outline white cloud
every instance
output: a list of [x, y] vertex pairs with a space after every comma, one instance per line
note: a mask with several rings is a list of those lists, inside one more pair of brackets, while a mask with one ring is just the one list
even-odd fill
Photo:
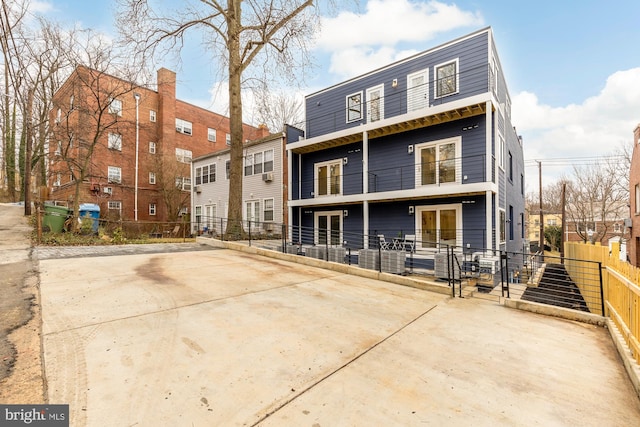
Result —
[[369, 0], [366, 5], [366, 11], [361, 14], [350, 12], [342, 12], [335, 17], [322, 19], [321, 32], [317, 40], [317, 48], [331, 53], [331, 61], [330, 70], [341, 78], [347, 78], [374, 69], [410, 55], [423, 49], [413, 50], [397, 51], [397, 45], [404, 43], [418, 43], [430, 40], [442, 33], [461, 27], [478, 26], [484, 22], [479, 12], [464, 11], [454, 4], [448, 4], [436, 1], [394, 0]]
[[[528, 92], [522, 92], [513, 97], [513, 121], [524, 140], [525, 160], [592, 157], [612, 154], [622, 144], [633, 140], [633, 130], [640, 121], [640, 67], [628, 70], [616, 72], [609, 77], [600, 93], [586, 99], [580, 104], [572, 104], [562, 107], [551, 107], [540, 102], [536, 95]], [[570, 168], [565, 166], [562, 172], [570, 173]]]
[[54, 7], [52, 3], [45, 1], [31, 1], [29, 5], [29, 11], [33, 13], [40, 14], [44, 14], [54, 10]]

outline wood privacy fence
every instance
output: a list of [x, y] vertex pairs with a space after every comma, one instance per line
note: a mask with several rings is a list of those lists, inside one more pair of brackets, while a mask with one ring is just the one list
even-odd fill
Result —
[[[611, 318], [623, 336], [635, 360], [640, 364], [640, 268], [636, 267], [625, 261], [620, 260], [619, 253], [620, 248], [619, 243], [614, 243], [611, 250], [606, 246], [570, 242], [565, 244], [565, 257], [573, 259], [581, 259], [600, 262], [602, 266], [603, 289], [605, 305], [605, 316]], [[567, 260], [566, 268], [571, 275], [571, 261]]]

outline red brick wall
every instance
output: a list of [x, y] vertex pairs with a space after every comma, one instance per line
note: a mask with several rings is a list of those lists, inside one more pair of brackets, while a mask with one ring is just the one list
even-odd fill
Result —
[[627, 248], [631, 264], [635, 266], [640, 266], [640, 249], [637, 240], [640, 236], [640, 215], [635, 212], [640, 212], [640, 206], [636, 206], [636, 193], [635, 189], [636, 185], [640, 185], [640, 149], [639, 145], [640, 139], [640, 125], [638, 125], [634, 131], [634, 145], [629, 180], [629, 186], [630, 206], [629, 210], [632, 223], [631, 233]]

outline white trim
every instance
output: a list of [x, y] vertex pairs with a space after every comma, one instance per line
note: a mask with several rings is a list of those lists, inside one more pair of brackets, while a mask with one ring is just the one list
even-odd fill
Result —
[[[429, 70], [428, 68], [407, 75], [407, 90], [406, 94], [407, 98], [407, 112], [417, 111], [429, 107]], [[424, 82], [422, 87], [418, 87], [414, 85], [413, 80], [417, 77], [422, 77]]]
[[[345, 117], [346, 123], [351, 123], [363, 120], [364, 116], [363, 105], [363, 91], [358, 91], [360, 92], [355, 92], [346, 96], [345, 99], [345, 112], [346, 116]], [[355, 96], [360, 96], [359, 109], [360, 114], [358, 118], [350, 119], [350, 99]]]
[[[376, 86], [366, 89], [366, 100], [365, 98], [366, 106], [366, 119], [367, 123], [372, 122], [383, 120], [385, 118], [384, 113], [384, 104], [385, 100], [384, 91], [384, 83]], [[371, 119], [372, 113], [371, 114], [372, 98], [372, 94], [377, 93], [375, 92], [379, 92], [379, 96], [377, 100], [379, 104], [378, 118], [374, 120]]]
[[[437, 242], [440, 243], [440, 219], [439, 212], [442, 210], [455, 210], [456, 214], [456, 230], [455, 245], [458, 247], [462, 247], [463, 241], [462, 235], [458, 231], [463, 230], [462, 211], [462, 203], [456, 203], [454, 204], [427, 205], [415, 206], [415, 230], [419, 230], [422, 231], [422, 213], [428, 211], [436, 211], [436, 230]], [[422, 235], [418, 235], [416, 238], [416, 249], [422, 249]]]
[[[455, 59], [443, 62], [434, 66], [434, 99], [438, 99], [460, 93], [460, 85], [459, 78], [460, 74], [459, 63], [459, 58], [455, 58]], [[442, 95], [438, 95], [438, 69], [451, 64], [455, 62], [455, 91]]]
[[[340, 158], [327, 161], [315, 163], [314, 166], [314, 198], [335, 196], [339, 196], [343, 194], [343, 160], [344, 159]], [[339, 170], [339, 175], [340, 179], [339, 186], [339, 192], [335, 194], [331, 194], [331, 182], [330, 165], [338, 164], [340, 169]], [[318, 169], [325, 166], [328, 168], [327, 173], [327, 194], [321, 195], [319, 193], [319, 184]]]
[[[416, 172], [415, 177], [415, 188], [429, 186], [453, 185], [462, 183], [462, 167], [460, 159], [461, 157], [461, 147], [462, 137], [460, 136], [455, 137], [415, 144], [414, 154], [415, 168]], [[436, 169], [436, 182], [432, 184], [422, 184], [422, 173], [421, 150], [429, 147], [438, 146], [453, 143], [455, 144], [455, 154], [453, 159], [455, 167], [455, 182], [440, 183], [439, 170], [438, 166]], [[439, 151], [436, 149], [436, 164], [439, 165]]]
[[343, 236], [343, 210], [337, 210], [335, 211], [314, 211], [314, 244], [319, 245], [319, 216], [326, 216], [328, 217], [333, 216], [338, 216], [340, 221], [339, 230], [339, 245], [332, 245], [330, 237], [333, 230], [331, 230], [330, 225], [331, 225], [329, 219], [327, 222], [328, 226], [327, 233], [327, 240], [328, 246], [333, 247], [338, 246], [342, 246]]

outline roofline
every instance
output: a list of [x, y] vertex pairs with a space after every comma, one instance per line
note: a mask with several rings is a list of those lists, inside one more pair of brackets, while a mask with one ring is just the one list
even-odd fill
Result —
[[492, 27], [488, 26], [468, 34], [446, 42], [437, 46], [415, 54], [403, 59], [394, 62], [360, 75], [325, 88], [305, 96], [305, 99], [311, 98], [322, 93], [336, 88], [361, 79], [406, 62], [412, 61], [417, 58], [429, 54], [465, 40], [474, 37], [483, 33], [489, 33], [491, 38]]
[[[279, 133], [274, 133], [262, 138], [255, 140], [249, 141], [243, 144], [243, 149], [251, 147], [273, 141], [277, 140], [279, 138], [286, 138], [285, 132], [277, 132]], [[231, 148], [225, 148], [220, 150], [209, 153], [192, 159], [192, 163], [198, 161], [228, 153], [230, 152]]]

